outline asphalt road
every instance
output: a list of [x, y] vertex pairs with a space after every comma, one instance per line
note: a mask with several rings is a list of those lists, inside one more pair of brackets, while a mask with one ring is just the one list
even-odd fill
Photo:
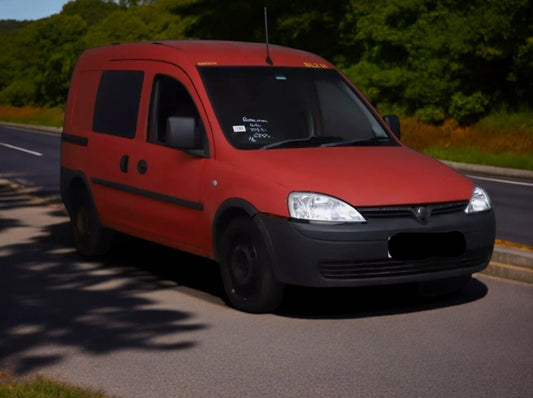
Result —
[[0, 177], [8, 179], [22, 186], [37, 189], [41, 195], [48, 196], [58, 195], [59, 189], [60, 151], [60, 135], [56, 133], [47, 133], [8, 127], [0, 125]]
[[43, 206], [14, 192], [5, 185], [0, 187], [0, 372], [13, 372], [22, 376], [41, 374], [79, 385], [94, 387], [121, 398], [212, 397], [432, 397], [486, 397], [525, 398], [533, 392], [533, 286], [477, 275], [461, 294], [439, 300], [419, 299], [408, 287], [336, 290], [292, 289], [278, 313], [263, 315], [246, 314], [225, 306], [221, 294], [220, 278], [214, 263], [159, 246], [125, 237], [120, 238], [110, 254], [99, 261], [88, 262], [73, 252], [67, 217], [60, 206]]
[[[60, 138], [57, 133], [46, 133], [17, 129], [0, 125], [0, 177], [6, 178], [23, 186], [38, 189], [40, 194], [47, 196], [57, 196], [59, 189], [59, 158]], [[479, 176], [483, 179], [473, 177], [478, 183], [487, 189], [493, 201], [496, 213], [496, 235], [499, 239], [533, 246], [533, 180], [528, 181], [490, 176]]]

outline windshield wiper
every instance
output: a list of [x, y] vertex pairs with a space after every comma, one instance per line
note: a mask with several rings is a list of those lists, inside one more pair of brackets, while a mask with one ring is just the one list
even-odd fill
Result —
[[390, 137], [370, 137], [372, 138], [358, 139], [350, 140], [346, 140], [339, 142], [325, 143], [320, 146], [324, 147], [330, 147], [353, 146], [369, 146], [377, 144], [381, 144], [391, 142]]
[[300, 139], [289, 139], [276, 142], [264, 145], [259, 149], [285, 148], [294, 147], [301, 147], [324, 146], [331, 145], [343, 140], [341, 137], [329, 136], [311, 136], [306, 138]]

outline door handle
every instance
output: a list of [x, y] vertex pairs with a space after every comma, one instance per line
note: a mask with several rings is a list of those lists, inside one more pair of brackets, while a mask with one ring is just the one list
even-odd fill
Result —
[[148, 164], [147, 164], [146, 160], [139, 160], [137, 164], [137, 169], [138, 173], [143, 174], [145, 174], [148, 168]]
[[128, 171], [129, 156], [127, 155], [123, 155], [120, 159], [119, 166], [120, 169], [123, 173], [127, 173]]

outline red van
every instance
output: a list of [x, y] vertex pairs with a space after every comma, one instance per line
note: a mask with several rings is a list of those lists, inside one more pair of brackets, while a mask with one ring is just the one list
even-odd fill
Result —
[[61, 196], [70, 217], [75, 245], [81, 256], [103, 255], [109, 248], [114, 230], [218, 261], [229, 305], [247, 312], [271, 312], [281, 304], [285, 285], [328, 287], [414, 283], [450, 282], [454, 289], [460, 289], [472, 274], [486, 268], [492, 254], [495, 235], [495, 217], [488, 194], [473, 182], [440, 162], [402, 145], [398, 117], [380, 116], [351, 82], [333, 64], [309, 52], [270, 45], [268, 54], [264, 44], [200, 40], [132, 43], [91, 49], [82, 54], [73, 73], [65, 115], [61, 146]]

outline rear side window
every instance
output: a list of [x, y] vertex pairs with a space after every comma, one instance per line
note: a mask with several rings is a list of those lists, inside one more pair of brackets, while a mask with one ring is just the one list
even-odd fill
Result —
[[97, 93], [93, 121], [93, 131], [129, 138], [133, 138], [135, 135], [139, 105], [144, 76], [143, 71], [103, 71]]

